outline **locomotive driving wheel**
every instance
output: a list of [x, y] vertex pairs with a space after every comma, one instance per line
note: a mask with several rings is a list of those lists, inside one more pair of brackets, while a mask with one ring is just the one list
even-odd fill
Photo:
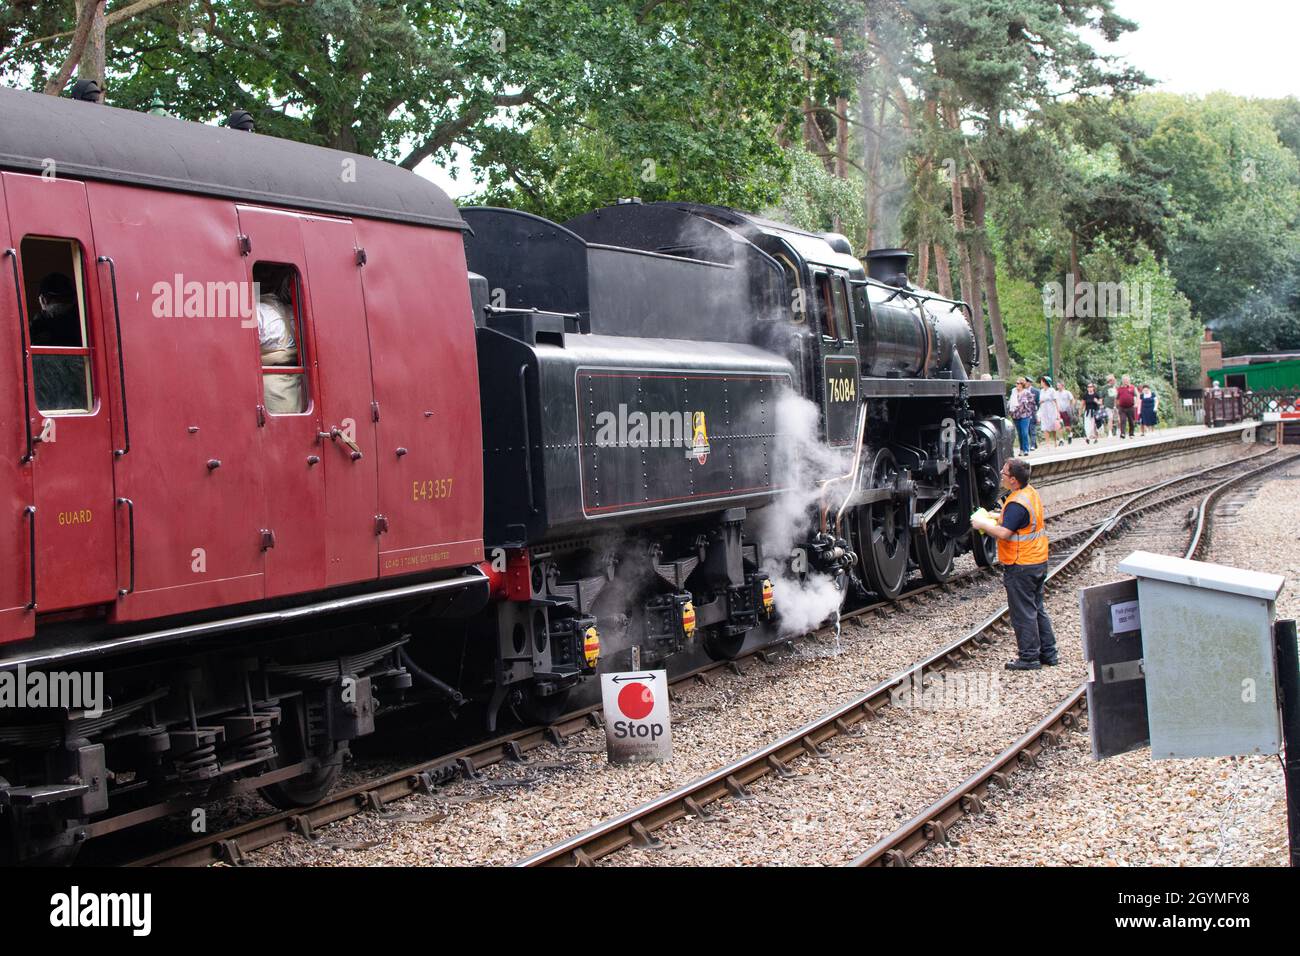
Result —
[[[866, 526], [863, 530], [866, 539], [863, 543], [861, 556], [866, 586], [879, 596], [888, 600], [896, 599], [901, 592], [907, 575], [909, 551], [909, 533], [907, 509], [902, 501], [892, 497], [881, 501], [874, 502], [863, 509]], [[882, 449], [875, 455], [870, 468], [870, 488], [874, 490], [894, 487], [898, 472], [894, 455], [887, 449]]]
[[995, 566], [997, 562], [997, 540], [989, 535], [980, 533], [973, 530], [970, 533], [972, 537], [972, 552], [977, 565], [982, 568], [990, 568]]
[[912, 537], [917, 563], [924, 577], [928, 582], [938, 584], [950, 580], [954, 571], [956, 552], [956, 540], [945, 533], [940, 519], [937, 515], [926, 528]]

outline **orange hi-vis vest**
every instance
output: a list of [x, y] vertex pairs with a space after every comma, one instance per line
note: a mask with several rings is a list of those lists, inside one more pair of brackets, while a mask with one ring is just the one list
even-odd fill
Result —
[[1030, 485], [1011, 493], [1004, 502], [1003, 509], [1014, 503], [1022, 505], [1029, 512], [1030, 524], [1012, 535], [1009, 540], [998, 540], [998, 560], [1003, 566], [1041, 564], [1048, 560], [1049, 541], [1044, 526], [1044, 508], [1038, 492]]

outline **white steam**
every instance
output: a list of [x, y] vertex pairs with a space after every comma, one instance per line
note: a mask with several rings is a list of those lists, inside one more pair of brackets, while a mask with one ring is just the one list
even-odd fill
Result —
[[[775, 408], [775, 430], [778, 437], [774, 485], [786, 490], [760, 512], [758, 532], [765, 557], [764, 570], [772, 581], [781, 637], [802, 634], [822, 624], [841, 604], [842, 594], [830, 576], [809, 570], [797, 555], [793, 574], [789, 559], [797, 543], [807, 540], [822, 491], [820, 482], [842, 475], [851, 467], [852, 458], [825, 445], [819, 438], [820, 412], [816, 404], [789, 391], [778, 397]], [[843, 485], [832, 487], [832, 504], [839, 506], [838, 494], [846, 490]]]

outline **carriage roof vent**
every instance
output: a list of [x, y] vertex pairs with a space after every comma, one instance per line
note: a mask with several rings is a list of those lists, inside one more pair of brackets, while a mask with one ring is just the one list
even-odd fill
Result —
[[914, 256], [908, 250], [899, 248], [869, 250], [865, 258], [868, 274], [872, 279], [892, 285], [903, 287], [908, 284], [907, 275], [908, 262]]

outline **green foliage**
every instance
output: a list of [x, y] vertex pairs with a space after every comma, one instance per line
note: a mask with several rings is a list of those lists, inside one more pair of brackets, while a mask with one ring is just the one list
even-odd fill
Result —
[[776, 209], [770, 211], [773, 217], [804, 229], [816, 232], [832, 230], [838, 226], [838, 231], [846, 235], [855, 250], [862, 250], [866, 242], [865, 221], [861, 201], [861, 183], [854, 177], [841, 179], [828, 172], [822, 162], [801, 146], [792, 146], [786, 151], [791, 171], [789, 182], [782, 191]]
[[[215, 123], [237, 107], [252, 110], [261, 132], [389, 159], [411, 168], [468, 154], [481, 201], [515, 206], [562, 220], [622, 196], [703, 201], [766, 211], [814, 231], [837, 228], [863, 249], [870, 214], [874, 239], [895, 238], [892, 216], [900, 207], [904, 242], [939, 242], [949, 251], [956, 283], [959, 244], [993, 252], [1013, 369], [1041, 375], [1049, 362], [1041, 288], [1078, 268], [1084, 281], [1147, 283], [1153, 291], [1153, 334], [1118, 316], [1069, 322], [1058, 360], [1066, 380], [1145, 366], [1152, 346], [1162, 376], [1174, 362], [1181, 385], [1196, 381], [1200, 323], [1216, 328], [1228, 354], [1300, 348], [1300, 100], [1138, 93], [1147, 78], [1093, 48], [1089, 36], [1116, 37], [1136, 26], [1115, 13], [1113, 0], [743, 0], [327, 0], [270, 7], [254, 0], [171, 0], [109, 29], [107, 86], [110, 103], [145, 110], [157, 93], [174, 116]], [[75, 0], [22, 1], [0, 8], [0, 80], [39, 89], [67, 55], [67, 38], [33, 42], [73, 27]], [[848, 177], [831, 175], [822, 149], [838, 132], [826, 105], [847, 97], [854, 130]], [[954, 229], [949, 177], [955, 171], [964, 181], [965, 232]], [[977, 196], [986, 200], [983, 229], [973, 223]]]
[[[263, 6], [254, 0], [175, 0], [109, 30], [108, 98], [114, 105], [145, 110], [157, 92], [173, 115], [204, 122], [219, 121], [237, 107], [251, 110], [262, 133], [378, 156], [414, 168], [423, 161], [446, 162], [456, 149], [467, 150], [485, 197], [561, 217], [619, 195], [703, 199], [753, 206], [776, 200], [788, 162], [772, 131], [779, 123], [798, 124], [797, 108], [807, 86], [839, 85], [840, 60], [823, 43], [839, 13], [833, 4], [811, 0], [738, 0], [702, 4], [676, 0], [318, 0], [308, 5]], [[0, 34], [12, 46], [73, 25], [74, 0], [6, 10], [0, 17]], [[66, 39], [21, 48], [0, 65], [3, 78], [39, 89], [66, 54]]]
[[[1080, 395], [1088, 381], [1103, 382], [1107, 374], [1131, 374], [1135, 380], [1172, 380], [1171, 355], [1182, 387], [1198, 381], [1200, 327], [1170, 272], [1149, 251], [1136, 263], [1127, 263], [1113, 248], [1102, 245], [1084, 265], [1091, 282], [1122, 283], [1131, 293], [1128, 313], [1076, 324], [1066, 343], [1056, 377]], [[1026, 374], [1035, 378], [1047, 372], [1047, 324], [1042, 287], [999, 271], [998, 288], [1014, 375]], [[1154, 374], [1150, 364], [1152, 351], [1156, 362]], [[1053, 325], [1061, 321], [1054, 314]]]
[[1152, 161], [1168, 169], [1168, 182], [1174, 206], [1170, 267], [1196, 311], [1207, 324], [1226, 327], [1225, 347], [1232, 352], [1250, 343], [1285, 340], [1265, 328], [1278, 322], [1300, 270], [1300, 158], [1281, 138], [1296, 136], [1295, 103], [1284, 101], [1274, 107], [1225, 94], [1215, 94], [1203, 99], [1154, 93], [1134, 100], [1130, 112], [1149, 131], [1141, 148]]
[[1300, 105], [1294, 100], [1258, 102], [1220, 94], [1202, 99], [1147, 93], [1128, 102], [1078, 102], [1043, 111], [1009, 136], [1007, 155], [990, 187], [991, 238], [1000, 251], [999, 286], [1009, 346], [1017, 372], [1046, 367], [1045, 322], [1036, 291], [1044, 281], [1060, 281], [1070, 267], [1070, 241], [1078, 240], [1081, 279], [1096, 282], [1137, 282], [1153, 289], [1153, 334], [1122, 319], [1072, 322], [1060, 358], [1061, 372], [1071, 379], [1147, 369], [1152, 345], [1161, 375], [1170, 379], [1170, 330], [1180, 386], [1187, 387], [1199, 380], [1199, 335], [1202, 324], [1215, 326], [1228, 354], [1300, 348], [1300, 168], [1292, 144], [1300, 133]]

